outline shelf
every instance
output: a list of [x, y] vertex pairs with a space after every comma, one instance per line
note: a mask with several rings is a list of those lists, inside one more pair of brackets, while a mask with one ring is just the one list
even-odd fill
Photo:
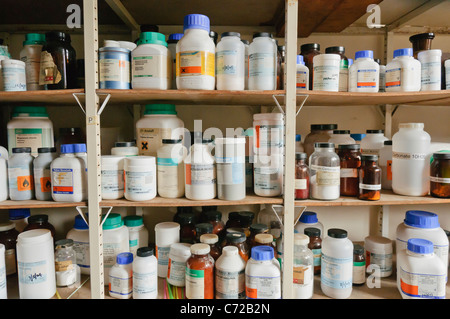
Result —
[[31, 200], [17, 201], [7, 200], [0, 203], [0, 210], [5, 209], [11, 209], [28, 208], [32, 209], [41, 208], [62, 208], [82, 206], [86, 206], [88, 204], [85, 202], [63, 202], [47, 201]]
[[[65, 90], [47, 90], [31, 91], [9, 92], [0, 91], [0, 104], [9, 105], [21, 105], [24, 103], [36, 105], [51, 106], [78, 105], [73, 95], [75, 93], [80, 94], [84, 93], [84, 89], [67, 89]], [[85, 98], [80, 98], [81, 100]]]
[[418, 197], [410, 196], [397, 195], [392, 192], [388, 191], [382, 191], [381, 199], [377, 201], [372, 201], [360, 200], [355, 197], [342, 197], [338, 199], [333, 201], [313, 200], [295, 200], [295, 207], [322, 207], [345, 206], [370, 206], [393, 205], [409, 205], [442, 204], [450, 203], [450, 198], [436, 198], [429, 196]]

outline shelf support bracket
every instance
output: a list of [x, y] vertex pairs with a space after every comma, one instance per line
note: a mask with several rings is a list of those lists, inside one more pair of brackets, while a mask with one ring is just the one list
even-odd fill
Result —
[[[82, 209], [88, 209], [88, 206], [77, 206], [76, 208], [78, 212], [89, 227], [89, 225], [88, 218], [86, 218], [86, 214], [82, 212]], [[108, 211], [105, 215], [99, 226], [102, 227], [106, 219], [109, 215], [113, 208], [112, 206], [101, 206], [100, 209], [104, 209], [107, 208], [108, 210]]]
[[[285, 111], [282, 107], [278, 101], [276, 97], [285, 97], [285, 95], [283, 94], [276, 94], [272, 95], [273, 100], [274, 100], [277, 107], [282, 114], [285, 115]], [[296, 97], [303, 97], [303, 100], [302, 100], [298, 109], [296, 112], [296, 116], [298, 116], [308, 97], [308, 95], [306, 94], [296, 94]]]
[[[97, 112], [97, 115], [100, 116], [107, 104], [111, 96], [111, 94], [103, 93], [97, 93], [98, 96], [106, 96], [105, 99]], [[78, 97], [79, 96], [85, 96], [85, 93], [73, 93], [73, 95], [79, 106], [85, 115], [86, 113], [86, 112], [83, 105]]]

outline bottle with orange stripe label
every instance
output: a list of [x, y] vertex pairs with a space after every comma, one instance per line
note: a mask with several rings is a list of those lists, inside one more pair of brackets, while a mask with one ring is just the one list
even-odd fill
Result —
[[378, 92], [379, 88], [379, 64], [373, 60], [373, 51], [369, 50], [363, 50], [355, 53], [355, 60], [350, 70], [350, 83], [349, 91], [354, 92]]
[[385, 86], [386, 92], [392, 92], [421, 91], [421, 63], [413, 57], [413, 52], [412, 48], [404, 48], [400, 49], [394, 50], [393, 55], [394, 59], [386, 65]]
[[30, 147], [24, 147], [22, 148], [12, 148], [12, 154], [8, 161], [8, 172], [9, 188], [10, 200], [29, 200], [34, 198], [33, 164], [33, 158]]

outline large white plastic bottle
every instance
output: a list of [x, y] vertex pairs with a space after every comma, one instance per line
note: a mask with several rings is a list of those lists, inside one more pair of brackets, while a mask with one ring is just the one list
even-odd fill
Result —
[[395, 58], [386, 65], [386, 89], [385, 87], [386, 92], [411, 91], [420, 91], [421, 87], [421, 63], [417, 60], [413, 58], [413, 52], [412, 48], [396, 49], [393, 54]]
[[277, 46], [270, 33], [264, 32], [258, 32], [253, 35], [253, 40], [249, 47], [249, 71], [248, 90], [276, 90], [277, 58]]
[[149, 247], [142, 247], [137, 250], [136, 258], [133, 261], [133, 299], [156, 299], [158, 294], [157, 260], [157, 259], [154, 255], [154, 250]]
[[240, 33], [236, 32], [225, 32], [221, 34], [221, 39], [217, 46], [216, 58], [217, 82], [217, 90], [245, 90], [245, 72], [244, 68], [245, 50], [245, 46], [240, 39]]
[[379, 88], [379, 64], [373, 60], [373, 51], [369, 50], [365, 50], [361, 51], [357, 51], [355, 54], [355, 60], [351, 69], [349, 79], [349, 92], [378, 92]]

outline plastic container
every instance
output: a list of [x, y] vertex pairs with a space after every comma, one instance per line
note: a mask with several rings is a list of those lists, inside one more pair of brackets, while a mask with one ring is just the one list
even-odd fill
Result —
[[116, 262], [110, 270], [109, 275], [109, 295], [114, 298], [121, 299], [130, 299], [133, 294], [133, 270], [132, 272], [133, 264], [133, 254], [129, 252], [124, 252], [118, 254], [116, 258]]
[[280, 267], [273, 262], [274, 256], [274, 248], [267, 246], [255, 246], [251, 252], [251, 257], [246, 264], [245, 273], [245, 279], [246, 299], [281, 299], [281, 278]]
[[80, 202], [84, 199], [85, 185], [82, 175], [85, 173], [84, 165], [82, 159], [75, 156], [73, 144], [63, 144], [61, 147], [61, 155], [51, 163], [52, 191], [52, 197], [54, 201], [67, 202]]
[[397, 264], [397, 287], [403, 299], [446, 299], [447, 268], [433, 251], [433, 243], [428, 240], [417, 238], [408, 239], [407, 245], [407, 249], [404, 249], [398, 253]]
[[333, 131], [337, 129], [337, 124], [310, 124], [310, 133], [308, 133], [304, 140], [304, 150], [307, 155], [307, 161], [309, 164], [309, 158], [314, 151], [314, 147], [315, 143], [319, 142], [323, 142], [327, 143], [332, 136]]
[[379, 64], [373, 60], [373, 51], [369, 50], [365, 50], [363, 51], [357, 51], [355, 54], [355, 60], [353, 64], [350, 69], [349, 82], [349, 92], [379, 92]]
[[284, 115], [280, 113], [260, 113], [253, 115], [253, 127], [254, 131], [253, 148], [255, 155], [265, 155], [267, 156], [277, 154], [284, 154]]
[[399, 123], [399, 130], [392, 138], [392, 188], [395, 193], [403, 195], [416, 196], [426, 196], [429, 192], [429, 178], [430, 160], [429, 155], [431, 138], [429, 134], [425, 132], [423, 123]]
[[6, 275], [8, 276], [16, 273], [17, 266], [16, 261], [16, 245], [17, 239], [19, 232], [15, 228], [15, 223], [11, 222], [0, 223], [0, 244], [4, 245], [5, 250], [2, 258], [4, 258], [4, 262], [6, 265]]
[[348, 59], [345, 55], [345, 48], [342, 46], [332, 46], [334, 47], [329, 47], [325, 49], [325, 53], [327, 54], [331, 53], [335, 54], [339, 54], [341, 58], [340, 63], [339, 84], [339, 91], [342, 92], [347, 92], [348, 90], [349, 76], [348, 77], [349, 67]]
[[384, 146], [384, 141], [388, 140], [389, 139], [384, 136], [384, 130], [366, 130], [366, 134], [365, 136], [361, 141], [361, 153], [364, 155], [375, 155], [379, 156], [380, 149]]
[[[380, 236], [367, 236], [364, 240], [364, 244], [366, 265], [366, 269], [368, 274], [373, 274], [373, 276], [382, 278], [391, 276], [393, 269], [393, 246], [392, 241], [388, 238]], [[371, 268], [370, 265], [376, 265], [376, 268], [372, 266]]]
[[27, 147], [21, 148], [12, 148], [12, 156], [9, 157], [8, 164], [9, 196], [11, 200], [29, 200], [34, 198], [33, 164], [33, 158], [31, 155], [31, 148]]
[[43, 85], [39, 85], [39, 78], [40, 64], [42, 48], [45, 42], [45, 35], [36, 33], [29, 33], [25, 35], [25, 40], [23, 43], [23, 48], [20, 52], [20, 60], [25, 62], [26, 86], [28, 91], [41, 90], [45, 89]]
[[294, 234], [294, 266], [293, 273], [294, 299], [311, 299], [313, 295], [314, 285], [314, 256], [312, 251], [308, 247], [309, 241], [310, 241], [308, 236], [304, 234]]
[[172, 244], [180, 242], [180, 224], [173, 222], [163, 222], [155, 225], [155, 241], [156, 253], [155, 255], [158, 261], [158, 277], [165, 278], [167, 277], [169, 258], [170, 248]]
[[156, 197], [157, 190], [156, 179], [156, 161], [154, 156], [136, 156], [134, 157], [128, 157], [124, 158], [124, 196], [127, 200], [136, 201], [141, 201], [150, 200]]
[[156, 257], [154, 256], [153, 249], [149, 247], [142, 247], [137, 250], [136, 258], [134, 258], [133, 263], [132, 269], [133, 273], [133, 299], [157, 299], [158, 293], [157, 261]]
[[102, 199], [119, 199], [123, 197], [124, 193], [124, 156], [107, 155], [103, 155], [101, 158], [101, 193]]
[[157, 157], [157, 151], [162, 145], [162, 139], [176, 139], [183, 138], [184, 134], [184, 124], [182, 120], [177, 117], [177, 113], [174, 105], [170, 104], [150, 104], [145, 106], [144, 114], [143, 117], [136, 122], [136, 126], [137, 146], [139, 150], [139, 155], [153, 156]]
[[189, 14], [184, 17], [184, 25], [183, 27], [184, 35], [177, 44], [176, 51], [176, 81], [178, 89], [211, 90], [215, 90], [215, 46], [214, 41], [209, 37], [210, 27], [210, 21], [207, 16], [200, 14]]
[[185, 270], [186, 272], [186, 264], [191, 255], [191, 251], [190, 250], [191, 244], [185, 243], [175, 243], [170, 246], [168, 266], [167, 277], [167, 282], [174, 286], [180, 287], [184, 287], [186, 283]]
[[277, 59], [278, 49], [271, 33], [265, 32], [260, 32], [253, 34], [253, 41], [250, 43], [249, 48], [248, 77], [249, 75], [248, 84], [248, 90], [276, 90], [277, 86]]
[[147, 247], [149, 243], [149, 235], [148, 231], [143, 222], [143, 217], [136, 215], [130, 215], [132, 216], [127, 216], [123, 218], [125, 226], [127, 227], [129, 234], [129, 246], [130, 250], [133, 254], [133, 259], [136, 255], [137, 249], [141, 247]]
[[284, 172], [283, 159], [283, 154], [274, 154], [269, 156], [259, 155], [255, 155], [254, 170], [254, 190], [255, 194], [259, 196], [272, 197], [281, 195], [283, 192], [283, 176]]
[[139, 149], [136, 147], [136, 143], [132, 142], [115, 142], [114, 146], [111, 150], [111, 155], [121, 156], [125, 157], [134, 156], [138, 156], [139, 154]]
[[76, 262], [80, 269], [81, 274], [90, 275], [90, 262], [89, 229], [87, 224], [81, 215], [77, 215], [74, 220], [73, 228], [69, 230], [66, 236], [67, 239], [71, 239], [73, 242], [73, 248], [76, 254]]
[[321, 281], [321, 290], [326, 296], [337, 299], [344, 299], [349, 298], [352, 292], [353, 257], [353, 244], [347, 237], [347, 231], [340, 229], [333, 228], [328, 230], [328, 236], [323, 239], [322, 246], [321, 273], [320, 279]]
[[305, 64], [308, 68], [309, 70], [309, 90], [312, 90], [313, 82], [313, 60], [314, 56], [322, 54], [320, 52], [320, 44], [314, 43], [309, 43], [307, 44], [302, 44], [300, 47], [300, 56], [301, 54], [304, 58]]
[[57, 156], [55, 148], [38, 148], [38, 155], [33, 161], [33, 173], [35, 188], [35, 196], [37, 200], [52, 200], [51, 190], [52, 192], [51, 181], [51, 172], [50, 167], [52, 162]]
[[413, 52], [412, 48], [406, 48], [402, 49], [394, 50], [394, 59], [389, 62], [386, 66], [386, 92], [411, 91], [420, 91], [421, 87], [421, 65], [419, 61], [413, 58]]
[[31, 147], [33, 156], [38, 156], [37, 149], [40, 147], [54, 147], [53, 125], [49, 118], [45, 107], [32, 107], [22, 106], [14, 108], [11, 120], [7, 123], [8, 135], [8, 150], [11, 155], [12, 148], [19, 147]]
[[406, 212], [404, 221], [397, 226], [396, 233], [396, 253], [398, 254], [401, 250], [406, 249], [408, 240], [412, 238], [420, 238], [430, 240], [433, 244], [434, 248], [434, 252], [443, 262], [448, 268], [449, 244], [449, 240], [444, 230], [440, 227], [438, 215], [431, 212], [415, 210]]
[[314, 56], [313, 61], [313, 91], [326, 91], [339, 92], [339, 81], [340, 63], [341, 59], [340, 55], [336, 54], [322, 54]]
[[30, 215], [30, 209], [26, 208], [21, 208], [19, 209], [10, 209], [9, 212], [9, 220], [13, 222], [14, 222], [16, 230], [20, 232], [22, 232], [24, 229], [28, 224], [28, 218]]
[[81, 174], [83, 185], [82, 191], [83, 195], [83, 200], [87, 201], [88, 197], [88, 191], [87, 170], [87, 148], [85, 143], [75, 143], [74, 145], [73, 143], [74, 153], [75, 157], [79, 158], [81, 160], [82, 168], [81, 168], [84, 173]]
[[3, 79], [3, 91], [27, 91], [26, 83], [25, 62], [20, 60], [10, 59], [1, 60], [1, 68]]
[[214, 260], [210, 255], [210, 245], [200, 243], [199, 244], [195, 244], [190, 247], [191, 252], [191, 256], [186, 263], [186, 286], [185, 290], [187, 299], [214, 299]]
[[183, 146], [181, 139], [162, 139], [162, 145], [157, 152], [157, 171], [158, 175], [157, 182], [158, 186], [157, 188], [159, 196], [166, 198], [178, 198], [184, 196], [185, 190], [185, 178], [183, 161], [187, 154], [187, 150], [185, 146]]
[[382, 189], [387, 190], [391, 190], [392, 188], [392, 141], [390, 140], [386, 140], [388, 141], [384, 141], [384, 146], [380, 149], [379, 154], [379, 165], [381, 169], [382, 173], [382, 177], [381, 181]]
[[167, 47], [164, 34], [156, 32], [141, 32], [137, 47], [131, 52], [131, 58], [132, 62], [131, 69], [131, 87], [134, 89], [153, 89], [166, 90], [171, 88], [172, 78], [171, 80], [172, 72], [171, 54]]
[[324, 232], [324, 228], [322, 223], [318, 220], [317, 213], [310, 211], [304, 211], [301, 215], [298, 221], [295, 225], [294, 227], [294, 231], [295, 233], [304, 234], [304, 230], [307, 228], [316, 228], [320, 230], [320, 236], [322, 239]]
[[340, 194], [340, 161], [339, 157], [335, 152], [335, 145], [331, 143], [315, 143], [315, 152], [309, 157], [310, 177], [310, 190], [311, 198], [321, 200], [334, 200], [339, 198]]
[[328, 141], [328, 143], [332, 143], [335, 144], [336, 150], [338, 149], [339, 145], [344, 144], [354, 144], [356, 143], [354, 139], [350, 136], [350, 130], [333, 130], [333, 134], [332, 135]]
[[5, 246], [2, 244], [0, 244], [0, 299], [7, 299], [7, 286], [6, 275], [5, 256]]
[[177, 89], [176, 82], [176, 48], [177, 44], [184, 34], [182, 33], [174, 33], [169, 35], [167, 42], [168, 46], [168, 49], [170, 53], [170, 57], [172, 62], [172, 66], [171, 85], [171, 89]]
[[119, 47], [103, 47], [99, 49], [99, 57], [98, 61], [99, 67], [99, 85], [100, 89], [131, 89], [131, 81], [130, 56], [131, 52], [127, 49]]
[[299, 90], [309, 90], [309, 70], [306, 66], [302, 55], [297, 55], [296, 72], [296, 89]]
[[7, 200], [9, 197], [8, 175], [7, 161], [5, 158], [1, 157], [0, 160], [0, 202], [3, 201]]
[[239, 255], [238, 248], [233, 246], [225, 246], [222, 251], [222, 255], [217, 260], [215, 264], [215, 299], [245, 299], [245, 268], [246, 264], [243, 259]]
[[418, 52], [417, 57], [421, 64], [421, 91], [426, 91], [441, 90], [441, 63], [442, 51], [438, 49], [432, 50], [426, 50]]
[[56, 294], [56, 280], [54, 258], [54, 253], [53, 238], [50, 231], [45, 229], [35, 229], [19, 233], [17, 241], [17, 255], [18, 273], [19, 295], [20, 299], [50, 299]]
[[245, 90], [245, 71], [244, 67], [245, 51], [245, 47], [240, 38], [240, 33], [236, 32], [225, 32], [221, 34], [221, 39], [217, 45], [216, 52], [216, 64], [217, 90]]

